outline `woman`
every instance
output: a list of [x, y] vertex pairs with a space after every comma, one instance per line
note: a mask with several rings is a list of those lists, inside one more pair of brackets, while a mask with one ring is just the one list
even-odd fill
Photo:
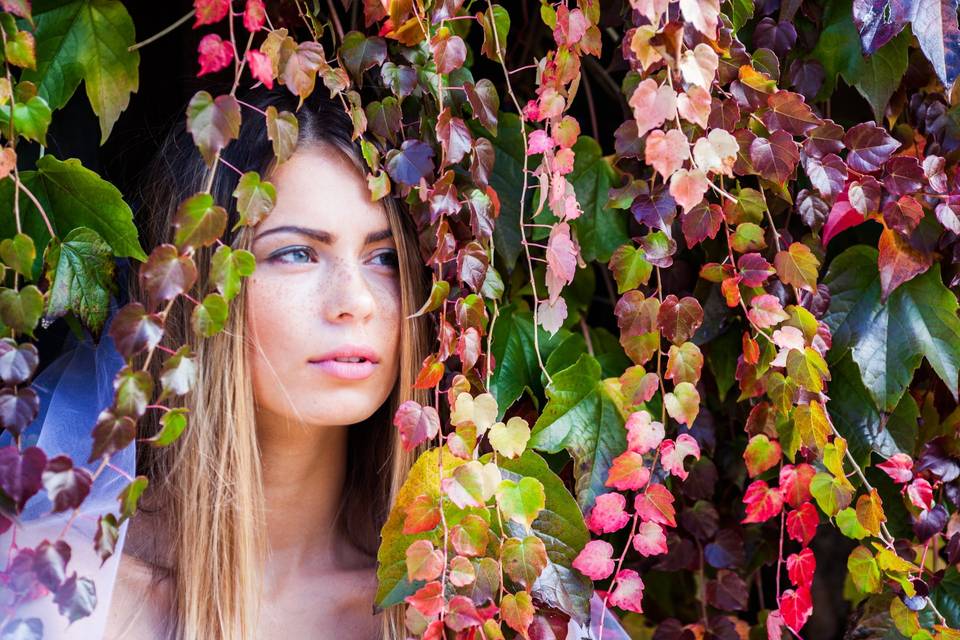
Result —
[[[189, 344], [198, 356], [199, 379], [195, 390], [185, 397], [191, 423], [178, 441], [168, 448], [141, 447], [137, 470], [150, 478], [149, 488], [129, 529], [110, 609], [107, 638], [316, 638], [318, 631], [335, 627], [338, 638], [349, 638], [402, 637], [403, 611], [372, 616], [378, 534], [394, 494], [418, 452], [405, 453], [390, 420], [397, 405], [407, 399], [428, 400], [412, 383], [433, 338], [428, 316], [407, 319], [426, 297], [430, 280], [419, 255], [412, 223], [391, 198], [371, 203], [358, 146], [351, 142], [352, 124], [339, 103], [323, 96], [321, 87], [297, 110], [297, 99], [285, 90], [255, 92], [246, 98], [240, 135], [222, 152], [227, 164], [218, 165], [212, 191], [217, 204], [231, 205], [240, 172], [255, 170], [277, 187], [276, 208], [255, 227], [243, 226], [223, 242], [253, 252], [257, 269], [233, 303], [226, 330], [209, 339], [196, 339], [189, 325], [189, 303], [170, 314], [164, 345]], [[175, 206], [204, 186], [208, 172], [182, 123], [168, 137], [147, 175], [149, 185], [144, 210], [145, 246], [170, 240]], [[269, 106], [296, 114], [300, 132], [295, 153], [281, 165], [276, 162], [262, 113]], [[200, 292], [205, 292], [212, 247], [197, 254]], [[152, 412], [153, 421], [141, 420], [141, 438], [157, 433], [159, 412]], [[337, 362], [336, 356], [360, 358], [362, 362]], [[229, 231], [238, 217], [230, 207]]]

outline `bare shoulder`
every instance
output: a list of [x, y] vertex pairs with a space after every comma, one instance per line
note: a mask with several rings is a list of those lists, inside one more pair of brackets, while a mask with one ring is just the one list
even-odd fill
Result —
[[155, 640], [161, 636], [170, 603], [170, 593], [166, 581], [155, 582], [151, 568], [147, 563], [132, 555], [123, 553], [119, 564], [117, 577], [108, 612], [107, 625], [104, 640]]

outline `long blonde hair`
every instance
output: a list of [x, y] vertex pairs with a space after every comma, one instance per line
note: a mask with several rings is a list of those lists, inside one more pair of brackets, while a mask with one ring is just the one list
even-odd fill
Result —
[[[246, 358], [245, 295], [235, 297], [224, 331], [208, 339], [197, 338], [190, 327], [191, 304], [176, 303], [167, 317], [164, 344], [173, 348], [187, 344], [198, 358], [199, 372], [196, 388], [183, 399], [190, 420], [187, 429], [173, 445], [163, 448], [140, 446], [137, 472], [148, 476], [151, 485], [141, 501], [141, 512], [155, 522], [156, 537], [140, 556], [154, 567], [154, 581], [169, 580], [172, 610], [164, 637], [188, 640], [253, 638], [261, 597], [261, 567], [266, 552], [263, 490], [250, 369]], [[407, 399], [427, 403], [428, 393], [412, 386], [436, 332], [428, 315], [402, 322], [399, 377], [387, 401], [366, 422], [350, 427], [346, 478], [336, 528], [374, 559], [381, 529], [399, 489], [420, 449], [406, 453], [391, 422], [396, 407]], [[172, 218], [180, 202], [201, 189], [210, 175], [181, 120], [175, 124], [145, 176], [144, 198], [139, 220], [147, 248], [172, 239]], [[363, 172], [359, 144], [351, 140], [352, 123], [338, 102], [331, 100], [320, 86], [297, 111], [297, 101], [284, 87], [274, 91], [254, 90], [242, 99], [262, 111], [271, 106], [295, 113], [299, 126], [298, 146], [318, 145], [341, 152]], [[382, 199], [397, 245], [401, 279], [401, 312], [406, 319], [427, 296], [429, 281], [413, 222], [393, 197]], [[263, 115], [244, 107], [241, 135], [224, 150], [224, 157], [241, 171], [256, 170], [267, 180], [276, 166]], [[221, 165], [213, 181], [212, 193], [217, 203], [229, 209], [228, 235], [237, 217], [231, 196], [239, 176]], [[383, 613], [383, 638], [390, 640], [405, 638], [402, 607], [394, 606]], [[195, 255], [199, 273], [198, 292], [207, 293], [212, 248], [202, 248]], [[235, 248], [249, 248], [253, 232], [247, 226], [223, 241]], [[141, 419], [138, 437], [152, 437], [159, 428], [157, 411]], [[136, 278], [130, 278], [130, 291], [134, 300], [146, 300]], [[154, 358], [150, 364], [156, 377], [163, 358]]]

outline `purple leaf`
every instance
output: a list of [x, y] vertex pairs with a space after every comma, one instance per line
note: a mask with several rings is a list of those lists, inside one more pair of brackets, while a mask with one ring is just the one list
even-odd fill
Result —
[[15, 435], [20, 435], [33, 421], [39, 412], [39, 400], [36, 393], [30, 386], [17, 387], [5, 387], [0, 390], [0, 426]]
[[75, 571], [57, 591], [54, 600], [58, 606], [59, 613], [67, 616], [71, 623], [77, 620], [90, 615], [96, 606], [97, 601], [95, 583], [87, 578], [78, 578]]
[[912, 4], [912, 31], [917, 38], [921, 49], [932, 65], [937, 75], [948, 91], [956, 78], [960, 75], [960, 26], [958, 26], [958, 0], [914, 0]]
[[883, 182], [888, 191], [896, 195], [902, 195], [915, 192], [921, 189], [926, 182], [926, 177], [922, 168], [916, 158], [912, 156], [897, 156], [888, 161], [884, 166]]
[[754, 37], [753, 42], [756, 47], [763, 47], [771, 49], [781, 58], [792, 48], [796, 41], [797, 35], [795, 28], [790, 22], [775, 22], [772, 18], [766, 17], [761, 20], [754, 29]]
[[666, 188], [659, 188], [648, 194], [639, 194], [631, 207], [631, 211], [638, 222], [646, 225], [651, 229], [661, 229], [668, 237], [672, 237], [671, 228], [677, 213], [677, 205], [675, 200], [668, 192]]
[[59, 512], [78, 507], [88, 495], [93, 481], [92, 476], [87, 469], [80, 467], [74, 467], [72, 459], [65, 455], [60, 455], [49, 460], [42, 475], [42, 482], [50, 500], [53, 504], [53, 512]]
[[911, 3], [917, 0], [854, 0], [852, 9], [854, 23], [860, 35], [864, 53], [870, 56], [900, 32], [910, 17]]
[[883, 165], [902, 144], [892, 137], [883, 129], [872, 123], [861, 123], [848, 130], [843, 139], [844, 144], [850, 151], [847, 157], [847, 163], [853, 170], [863, 173], [869, 173], [879, 170]]
[[847, 166], [837, 155], [831, 153], [819, 159], [804, 156], [804, 168], [812, 184], [828, 203], [832, 203], [843, 189], [847, 176]]
[[18, 511], [22, 510], [27, 501], [38, 492], [42, 485], [42, 473], [46, 464], [46, 456], [42, 449], [35, 446], [28, 447], [21, 453], [14, 444], [0, 449], [0, 488], [17, 506]]
[[39, 357], [37, 349], [32, 343], [27, 342], [19, 345], [11, 339], [5, 337], [0, 343], [0, 377], [6, 384], [21, 384], [31, 378], [39, 362]]
[[434, 169], [433, 157], [434, 153], [432, 148], [424, 142], [413, 139], [405, 140], [399, 150], [394, 149], [388, 153], [386, 167], [391, 178], [398, 182], [411, 186], [417, 185], [421, 179], [430, 175]]
[[56, 591], [63, 582], [66, 576], [66, 567], [71, 557], [71, 549], [68, 543], [59, 539], [52, 544], [47, 540], [43, 540], [37, 547], [34, 559], [33, 570], [39, 582], [52, 591]]

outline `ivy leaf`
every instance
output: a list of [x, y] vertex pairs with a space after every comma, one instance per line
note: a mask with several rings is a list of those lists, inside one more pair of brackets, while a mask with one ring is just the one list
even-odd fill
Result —
[[523, 525], [527, 531], [545, 506], [545, 496], [543, 484], [535, 478], [529, 477], [522, 477], [518, 483], [508, 479], [503, 479], [496, 492], [496, 501], [504, 517]]
[[801, 136], [823, 124], [822, 120], [814, 114], [802, 95], [787, 91], [778, 91], [777, 93], [771, 94], [767, 97], [768, 111], [764, 113], [763, 120], [771, 132], [779, 130], [783, 130], [792, 135]]
[[28, 279], [32, 279], [33, 264], [36, 258], [36, 249], [33, 240], [28, 234], [19, 233], [12, 238], [6, 238], [0, 241], [0, 259], [3, 263]]
[[213, 244], [223, 233], [226, 226], [227, 214], [223, 207], [215, 204], [211, 193], [199, 192], [187, 199], [179, 206], [173, 222], [175, 229], [174, 242], [180, 251], [187, 251], [192, 248], [196, 248]]
[[391, 178], [395, 181], [410, 186], [417, 186], [421, 179], [430, 176], [434, 170], [433, 157], [434, 153], [432, 148], [423, 142], [413, 139], [408, 139], [403, 142], [400, 149], [393, 149], [386, 155], [386, 169]]
[[912, 32], [916, 35], [922, 51], [933, 67], [938, 77], [946, 88], [950, 88], [960, 73], [960, 27], [958, 27], [958, 9], [956, 0], [915, 0], [912, 4]]
[[413, 400], [407, 400], [399, 406], [394, 416], [393, 423], [398, 429], [402, 444], [408, 452], [415, 447], [434, 438], [437, 434], [440, 426], [439, 417], [434, 406], [423, 406]]
[[495, 86], [488, 78], [482, 78], [475, 83], [464, 82], [464, 90], [474, 116], [485, 129], [494, 137], [498, 137], [498, 114], [500, 103], [500, 99]]
[[890, 2], [890, 0], [853, 0], [853, 21], [860, 35], [864, 53], [868, 55], [873, 55], [899, 33], [910, 18], [911, 2]]
[[834, 0], [826, 4], [819, 36], [817, 43], [810, 55], [821, 63], [825, 72], [825, 79], [818, 95], [820, 98], [831, 95], [836, 85], [836, 78], [839, 73], [850, 84], [854, 84], [863, 72], [863, 58], [861, 52], [860, 39], [853, 21], [851, 0]]
[[196, 281], [197, 277], [196, 267], [191, 257], [187, 256], [181, 256], [175, 246], [167, 243], [157, 246], [151, 253], [147, 262], [140, 268], [139, 275], [143, 288], [147, 293], [154, 308], [159, 303], [168, 301], [191, 289]]
[[775, 440], [770, 440], [766, 434], [756, 434], [750, 440], [744, 452], [743, 456], [750, 478], [755, 477], [777, 465], [780, 460], [782, 453], [780, 444]]
[[161, 431], [151, 438], [144, 440], [157, 448], [170, 445], [180, 437], [187, 425], [187, 409], [181, 407], [177, 407], [166, 412], [160, 419]]
[[0, 379], [10, 385], [18, 385], [30, 379], [33, 375], [39, 363], [39, 353], [35, 345], [30, 342], [25, 342], [18, 345], [12, 338], [5, 338], [0, 341]]
[[228, 307], [224, 297], [217, 293], [210, 293], [205, 296], [201, 303], [195, 306], [191, 315], [191, 325], [195, 333], [203, 337], [211, 337], [222, 330], [228, 315]]
[[929, 269], [933, 262], [933, 253], [918, 250], [913, 247], [897, 232], [886, 227], [880, 237], [878, 245], [878, 261], [880, 274], [881, 296], [881, 302], [885, 301], [895, 289]]
[[613, 458], [627, 449], [624, 426], [626, 417], [622, 411], [618, 385], [614, 386], [607, 380], [600, 380], [600, 366], [596, 359], [583, 353], [574, 365], [557, 373], [546, 391], [548, 402], [534, 426], [529, 444], [532, 448], [551, 453], [566, 449], [575, 459], [576, 499], [583, 510], [587, 511], [598, 495], [607, 492], [604, 485]]
[[230, 141], [238, 137], [241, 121], [240, 105], [232, 95], [221, 95], [214, 99], [208, 91], [200, 90], [192, 97], [187, 108], [187, 129], [191, 134], [207, 166], [212, 167], [216, 156]]
[[92, 431], [93, 443], [91, 454], [87, 461], [88, 464], [93, 462], [108, 454], [113, 454], [126, 448], [136, 438], [136, 424], [133, 419], [128, 416], [117, 416], [109, 409], [104, 409], [98, 416], [97, 421]]
[[188, 345], [183, 345], [165, 361], [160, 374], [162, 389], [158, 402], [172, 395], [184, 395], [192, 388], [197, 378], [198, 368], [197, 360]]
[[[415, 540], [426, 539], [435, 543], [442, 542], [435, 529], [409, 534], [402, 533], [407, 508], [421, 495], [435, 504], [440, 498], [438, 468], [441, 452], [441, 448], [431, 448], [418, 457], [398, 492], [395, 503], [381, 531], [381, 542], [377, 556], [377, 571], [378, 587], [375, 599], [375, 609], [380, 612], [384, 608], [403, 602], [404, 598], [415, 593], [424, 583], [420, 581], [408, 581], [406, 563], [406, 550]], [[467, 461], [453, 455], [445, 446], [442, 453], [443, 473], [447, 475]], [[457, 515], [452, 512], [448, 514], [448, 526], [453, 527], [463, 519], [463, 512]], [[456, 509], [448, 501], [444, 509]], [[439, 512], [436, 519], [439, 523]]]
[[[43, 145], [47, 145], [46, 134], [50, 124], [52, 115], [51, 110], [44, 98], [37, 96], [33, 96], [23, 101], [16, 103], [13, 107], [13, 117], [14, 127], [17, 133], [27, 139], [38, 142]], [[0, 125], [6, 128], [10, 120], [10, 105], [0, 106]]]
[[781, 280], [785, 283], [812, 292], [816, 291], [819, 261], [806, 245], [795, 241], [788, 248], [777, 253], [774, 260], [774, 265]]
[[244, 225], [254, 225], [261, 221], [274, 207], [276, 203], [276, 191], [274, 185], [267, 181], [263, 181], [257, 171], [248, 171], [243, 174], [239, 180], [237, 186], [232, 194], [237, 200], [237, 209], [239, 217], [232, 230], [235, 230]]
[[657, 323], [663, 336], [674, 344], [679, 345], [690, 340], [703, 321], [704, 314], [701, 305], [695, 298], [688, 296], [678, 300], [676, 296], [672, 294], [664, 299], [659, 308], [657, 315]]
[[615, 250], [610, 260], [609, 266], [613, 272], [619, 295], [629, 290], [637, 288], [641, 284], [647, 284], [653, 269], [652, 265], [645, 259], [645, 253], [642, 248], [637, 248], [631, 243], [627, 243]]
[[342, 44], [339, 50], [339, 55], [344, 65], [356, 81], [359, 83], [363, 72], [384, 62], [387, 56], [387, 48], [385, 40], [380, 37], [369, 37], [358, 31], [351, 31], [343, 36]]
[[18, 512], [22, 510], [29, 499], [39, 491], [42, 486], [42, 475], [47, 463], [46, 453], [40, 448], [35, 446], [27, 447], [21, 453], [16, 445], [11, 445], [0, 449], [0, 487], [6, 495], [16, 506]]
[[481, 21], [483, 32], [483, 43], [480, 53], [497, 62], [501, 62], [501, 54], [506, 51], [508, 33], [511, 25], [509, 13], [505, 8], [499, 5], [493, 4], [482, 14]]
[[278, 114], [275, 106], [271, 105], [266, 108], [266, 122], [267, 136], [271, 143], [279, 164], [287, 161], [296, 149], [299, 129], [299, 123], [295, 115], [286, 110]]
[[925, 273], [899, 286], [884, 303], [881, 299], [880, 275], [876, 265], [878, 251], [866, 246], [854, 246], [833, 260], [824, 282], [831, 291], [830, 306], [823, 319], [833, 333], [833, 345], [829, 354], [832, 362], [836, 362], [849, 350], [860, 371], [864, 385], [878, 408], [888, 412], [894, 410], [924, 357], [956, 399], [958, 391], [958, 370], [960, 366], [960, 321], [957, 317], [958, 304], [955, 296], [942, 284], [939, 265], [935, 264]]
[[18, 290], [12, 289], [0, 288], [0, 323], [13, 330], [17, 333], [22, 333], [33, 337], [33, 332], [42, 314], [44, 300], [43, 295], [35, 285], [29, 285]]
[[248, 251], [241, 249], [233, 249], [227, 245], [221, 245], [214, 254], [211, 260], [210, 277], [217, 289], [224, 297], [228, 301], [232, 300], [239, 292], [241, 279], [252, 275], [257, 267], [254, 255]]
[[[496, 399], [499, 408], [498, 419], [502, 419], [505, 413], [526, 389], [532, 394], [537, 395], [542, 391], [539, 366], [534, 344], [534, 328], [531, 311], [519, 312], [512, 304], [500, 308], [498, 319], [494, 326], [492, 351], [496, 365], [491, 378], [490, 391]], [[536, 327], [541, 359], [546, 361], [565, 336], [562, 332], [550, 334], [541, 327]]]
[[849, 129], [844, 136], [843, 143], [849, 150], [846, 160], [850, 168], [857, 172], [868, 173], [878, 171], [902, 144], [892, 137], [882, 128], [872, 123], [861, 123]]
[[790, 178], [799, 160], [799, 149], [791, 134], [782, 129], [774, 132], [768, 138], [762, 137], [757, 137], [750, 143], [749, 152], [751, 161], [759, 174], [766, 179], [776, 183], [784, 183]]
[[101, 133], [100, 145], [106, 140], [120, 114], [129, 104], [130, 94], [137, 92], [139, 85], [139, 52], [128, 48], [136, 42], [134, 24], [123, 3], [118, 0], [75, 0], [68, 2], [48, 3], [33, 15], [35, 26], [37, 68], [24, 70], [21, 79], [36, 83], [38, 93], [55, 111], [66, 104], [83, 79], [92, 109], [99, 116]]
[[[857, 79], [855, 87], [870, 104], [876, 121], [881, 122], [889, 99], [899, 86], [907, 68], [908, 58], [909, 33], [901, 32], [897, 37], [885, 44], [866, 58], [862, 73]], [[890, 10], [895, 11], [906, 3], [892, 2]], [[858, 5], [868, 4], [871, 0], [858, 0], [854, 2], [854, 12]], [[871, 53], [865, 41], [866, 52]]]

